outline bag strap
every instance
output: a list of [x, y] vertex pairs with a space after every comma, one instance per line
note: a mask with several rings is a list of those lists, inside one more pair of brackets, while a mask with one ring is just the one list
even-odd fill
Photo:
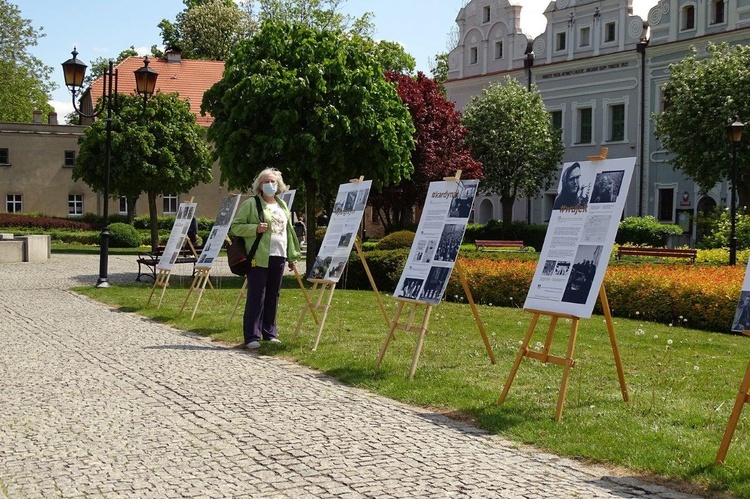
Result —
[[[255, 239], [253, 244], [249, 252], [247, 257], [251, 260], [254, 256], [256, 252], [259, 245], [260, 240], [263, 234], [264, 233], [260, 233]], [[255, 199], [258, 215], [260, 222], [263, 223], [265, 222], [260, 197], [257, 195], [254, 196]]]

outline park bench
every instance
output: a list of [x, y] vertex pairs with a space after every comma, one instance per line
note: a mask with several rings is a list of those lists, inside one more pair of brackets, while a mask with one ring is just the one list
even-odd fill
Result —
[[[136, 280], [140, 282], [142, 276], [146, 276], [156, 280], [156, 267], [165, 250], [165, 246], [159, 246], [155, 252], [151, 252], [139, 253], [137, 258], [138, 268], [138, 274]], [[183, 247], [174, 263], [177, 264], [193, 263], [193, 276], [195, 273], [195, 266], [197, 259], [189, 247]], [[201, 248], [196, 248], [196, 253], [200, 254]]]
[[661, 258], [681, 258], [690, 259], [691, 263], [694, 263], [697, 256], [697, 249], [680, 249], [658, 248], [635, 247], [627, 246], [619, 246], [616, 257], [618, 261], [624, 256], [632, 256], [636, 257], [645, 256]]
[[521, 250], [525, 247], [523, 241], [509, 240], [475, 240], [475, 245], [477, 250], [481, 251], [488, 250], [495, 250], [510, 249]]

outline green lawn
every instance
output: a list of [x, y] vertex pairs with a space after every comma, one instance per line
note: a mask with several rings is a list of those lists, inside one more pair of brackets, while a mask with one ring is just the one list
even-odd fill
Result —
[[[574, 358], [578, 361], [571, 373], [562, 420], [556, 423], [554, 416], [562, 375], [561, 366], [524, 359], [503, 406], [496, 404], [532, 316], [519, 309], [481, 306], [477, 307], [498, 363], [491, 364], [469, 305], [444, 302], [433, 309], [426, 339], [414, 380], [407, 379], [418, 335], [398, 330], [379, 369], [374, 365], [389, 328], [373, 292], [336, 289], [317, 352], [310, 349], [318, 330], [308, 313], [296, 341], [292, 339], [305, 300], [295, 280], [286, 278], [278, 316], [282, 345], [263, 344], [261, 354], [283, 357], [311, 367], [344, 382], [407, 403], [426, 407], [471, 422], [493, 433], [564, 456], [629, 468], [635, 472], [684, 481], [704, 492], [729, 491], [737, 497], [750, 497], [750, 431], [745, 409], [723, 466], [713, 464], [750, 356], [750, 338], [616, 318], [615, 325], [630, 401], [623, 402], [607, 331], [602, 315], [581, 321]], [[226, 277], [214, 280], [221, 305], [209, 288], [204, 293], [194, 320], [190, 319], [198, 295], [194, 291], [182, 314], [178, 314], [190, 284], [190, 279], [172, 279], [159, 309], [155, 308], [162, 288], [157, 289], [150, 305], [146, 305], [151, 285], [104, 288], [78, 288], [79, 292], [120, 308], [225, 342], [240, 344], [242, 303], [229, 328], [226, 324], [239, 294], [240, 278]], [[550, 353], [565, 357], [570, 325], [561, 320]], [[550, 319], [543, 317], [530, 344], [541, 348]], [[381, 293], [389, 317], [394, 317], [396, 301]]]

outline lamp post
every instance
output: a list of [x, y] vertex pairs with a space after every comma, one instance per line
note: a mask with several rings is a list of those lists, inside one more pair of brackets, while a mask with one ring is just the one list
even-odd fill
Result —
[[[103, 83], [102, 97], [104, 101], [104, 107], [95, 110], [90, 114], [83, 113], [76, 105], [76, 98], [82, 87], [87, 66], [76, 58], [78, 54], [74, 47], [72, 58], [62, 63], [65, 82], [72, 95], [72, 102], [75, 110], [79, 116], [90, 118], [98, 118], [105, 109], [106, 111], [105, 176], [103, 194], [103, 226], [100, 236], [100, 260], [99, 277], [95, 287], [109, 287], [108, 273], [109, 223], [109, 192], [111, 161], [112, 126], [113, 114], [119, 116], [117, 108], [117, 95], [118, 71], [113, 66], [113, 60], [109, 61], [108, 69], [102, 77]], [[137, 94], [143, 97], [143, 106], [142, 113], [137, 119], [145, 112], [148, 98], [154, 93], [158, 72], [148, 67], [149, 61], [145, 56], [144, 66], [135, 71], [136, 88]]]
[[732, 145], [731, 189], [730, 212], [731, 222], [730, 220], [729, 265], [736, 265], [737, 240], [736, 233], [736, 193], [737, 171], [737, 149], [742, 139], [742, 135], [745, 124], [740, 122], [738, 116], [734, 116], [734, 122], [726, 126], [729, 140]]

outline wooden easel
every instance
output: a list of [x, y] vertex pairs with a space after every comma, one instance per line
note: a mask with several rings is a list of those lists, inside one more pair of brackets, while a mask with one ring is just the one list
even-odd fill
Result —
[[[750, 403], [750, 363], [749, 363], [742, 381], [741, 386], [736, 398], [735, 403], [726, 428], [725, 433], [715, 460], [715, 464], [723, 464], [725, 458], [745, 403]], [[750, 334], [750, 331], [746, 330], [744, 334]]]
[[[157, 307], [158, 310], [162, 303], [165, 292], [169, 284], [169, 279], [171, 274], [171, 270], [157, 269], [156, 268], [157, 274], [150, 294], [146, 304], [148, 306], [157, 287], [161, 287], [162, 289]], [[195, 248], [187, 236], [183, 241], [183, 243], [179, 251], [181, 252], [186, 242], [187, 243], [193, 255], [197, 260], [198, 256]]]
[[[545, 364], [549, 362], [563, 366], [564, 370], [559, 392], [555, 416], [556, 421], [561, 420], [563, 410], [570, 371], [575, 365], [574, 352], [580, 318], [569, 314], [556, 313], [527, 309], [525, 310], [534, 314], [510, 373], [498, 402], [499, 405], [504, 402], [521, 362], [524, 357], [536, 359]], [[615, 335], [614, 326], [604, 285], [599, 290], [599, 296], [603, 309], [619, 380], [623, 400], [627, 402], [629, 398], [618, 346]], [[560, 318], [572, 320], [566, 356], [562, 357], [550, 355], [550, 349], [557, 323]], [[539, 319], [543, 315], [550, 316], [551, 320], [544, 345], [540, 352], [530, 350], [528, 346]]]
[[[556, 422], [561, 419], [563, 410], [570, 371], [575, 365], [574, 354], [580, 317], [567, 314], [527, 309], [533, 316], [527, 332], [498, 402], [499, 405], [504, 402], [521, 362], [524, 357], [536, 359], [545, 364], [549, 362], [564, 366], [563, 375], [559, 392], [555, 416]], [[614, 325], [604, 285], [603, 283], [598, 293], [601, 302], [612, 348], [623, 400], [627, 402], [629, 398], [618, 346], [615, 335]], [[572, 320], [566, 356], [562, 357], [551, 355], [549, 353], [557, 324], [560, 318]], [[529, 350], [528, 346], [539, 319], [542, 315], [550, 316], [551, 320], [543, 348], [540, 352]], [[604, 147], [599, 156], [588, 156], [588, 161], [598, 161], [606, 159], [608, 148]]]
[[[377, 360], [375, 368], [379, 367], [384, 357], [390, 341], [395, 338], [395, 330], [398, 329], [406, 331], [419, 333], [415, 352], [410, 369], [409, 380], [412, 380], [415, 373], [425, 336], [428, 331], [428, 326], [433, 306], [432, 304], [400, 297], [394, 297], [398, 303], [396, 312], [392, 321], [388, 321], [390, 328]], [[470, 306], [492, 364], [496, 364], [496, 359], [474, 301], [463, 268], [457, 259], [454, 265]], [[414, 321], [419, 305], [424, 305], [426, 309], [420, 326], [415, 326]], [[407, 322], [398, 322], [407, 303], [409, 305]], [[460, 181], [461, 171], [459, 169], [454, 177], [444, 177], [445, 181]]]
[[195, 274], [187, 295], [184, 300], [178, 314], [179, 316], [183, 311], [185, 306], [193, 291], [198, 290], [198, 296], [191, 316], [191, 320], [193, 319], [196, 313], [207, 284], [210, 286], [216, 299], [218, 304], [222, 304], [217, 292], [210, 280], [210, 275], [211, 267], [200, 267], [196, 266], [195, 270]]
[[[320, 340], [332, 297], [337, 283], [329, 280], [311, 279], [307, 280], [314, 284], [310, 294], [312, 298], [307, 294], [304, 286], [298, 275], [298, 282], [305, 295], [305, 304], [302, 309], [293, 338], [295, 341], [303, 324], [304, 317], [309, 310], [318, 325], [318, 329], [316, 337], [312, 346], [312, 351], [316, 350]], [[390, 321], [385, 306], [382, 301], [375, 282], [366, 260], [358, 237], [355, 237], [354, 244], [379, 305], [383, 316], [387, 324], [390, 325]], [[365, 178], [361, 175], [359, 178], [350, 180], [350, 182], [355, 183], [362, 182]], [[318, 321], [316, 311], [322, 311], [322, 318]], [[323, 302], [325, 297], [325, 305]]]

